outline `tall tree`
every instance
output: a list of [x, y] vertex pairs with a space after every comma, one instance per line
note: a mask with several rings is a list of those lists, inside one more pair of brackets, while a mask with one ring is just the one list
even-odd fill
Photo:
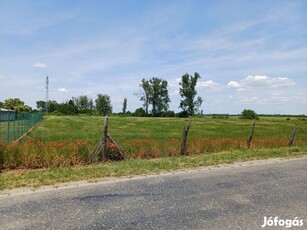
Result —
[[169, 106], [170, 99], [169, 98], [167, 86], [168, 86], [168, 82], [165, 80], [154, 77], [149, 80], [142, 79], [142, 83], [140, 85], [143, 89], [144, 92], [140, 98], [141, 101], [143, 101], [143, 107], [144, 105], [146, 115], [148, 115], [149, 104], [150, 105], [152, 105], [152, 114], [155, 116], [159, 116], [163, 112], [167, 111]]
[[41, 112], [46, 110], [46, 102], [41, 100], [36, 102], [37, 108], [40, 112], [41, 110]]
[[123, 110], [123, 114], [126, 114], [127, 104], [127, 98], [124, 98], [122, 112]]
[[94, 102], [92, 98], [90, 98], [89, 101], [89, 107], [90, 113], [91, 115], [94, 109]]
[[195, 101], [194, 99], [197, 94], [196, 87], [198, 79], [200, 79], [201, 78], [199, 74], [195, 72], [194, 76], [190, 75], [187, 73], [182, 76], [181, 82], [178, 84], [181, 86], [179, 92], [182, 99], [180, 102], [180, 106], [179, 106], [183, 111], [185, 113], [188, 115], [193, 115], [198, 111], [201, 106], [203, 100], [199, 95]]
[[95, 99], [96, 106], [97, 112], [98, 110], [99, 115], [103, 115], [104, 116], [108, 115], [112, 113], [112, 107], [110, 97], [107, 95], [98, 94], [97, 97], [96, 101]]
[[144, 92], [139, 95], [141, 101], [143, 101], [143, 106], [145, 110], [145, 114], [148, 115], [148, 110], [150, 102], [150, 98], [152, 94], [152, 90], [150, 86], [150, 84], [148, 80], [142, 79], [142, 81], [140, 85], [140, 87], [142, 87]]
[[82, 95], [78, 97], [76, 101], [81, 113], [87, 113], [89, 110], [90, 105], [89, 104], [89, 99], [87, 95]]
[[89, 99], [87, 95], [81, 96], [83, 95], [79, 96], [79, 104], [81, 109], [88, 110], [89, 108]]
[[149, 81], [151, 88], [152, 95], [150, 95], [150, 102], [152, 105], [152, 114], [155, 116], [160, 116], [162, 112], [166, 112], [168, 109], [170, 100], [169, 98], [167, 86], [168, 86], [168, 82], [165, 80], [154, 77], [149, 80]]

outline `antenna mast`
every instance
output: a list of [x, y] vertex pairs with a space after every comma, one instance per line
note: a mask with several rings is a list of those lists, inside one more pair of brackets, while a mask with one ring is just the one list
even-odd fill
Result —
[[49, 79], [47, 75], [46, 77], [46, 95], [45, 108], [47, 114], [49, 110]]

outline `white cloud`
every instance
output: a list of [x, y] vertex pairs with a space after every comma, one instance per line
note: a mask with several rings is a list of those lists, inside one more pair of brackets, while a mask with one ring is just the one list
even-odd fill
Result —
[[243, 91], [254, 88], [274, 88], [291, 86], [296, 84], [294, 81], [286, 77], [278, 77], [274, 78], [264, 75], [259, 75], [251, 76], [253, 75], [248, 75], [247, 77], [239, 81], [240, 82], [234, 81], [230, 81], [227, 85], [228, 88], [233, 88], [237, 90], [238, 91]]
[[0, 76], [0, 80], [2, 80], [6, 79], [6, 77], [1, 75]]
[[222, 90], [224, 87], [224, 86], [211, 80], [207, 80], [209, 81], [199, 82], [197, 86], [199, 88], [204, 88], [216, 91]]
[[230, 88], [240, 88], [240, 84], [238, 82], [234, 81], [231, 81], [226, 85]]
[[256, 75], [254, 76], [250, 75], [241, 81], [242, 85], [244, 85], [250, 87], [271, 87], [273, 88], [287, 86], [291, 86], [295, 84], [295, 82], [286, 77], [282, 77], [272, 78], [265, 75]]
[[32, 67], [37, 68], [46, 68], [49, 66], [47, 65], [48, 64], [42, 63], [36, 62], [38, 63], [34, 63], [32, 66]]
[[61, 88], [57, 89], [57, 91], [67, 93], [69, 91], [65, 88]]

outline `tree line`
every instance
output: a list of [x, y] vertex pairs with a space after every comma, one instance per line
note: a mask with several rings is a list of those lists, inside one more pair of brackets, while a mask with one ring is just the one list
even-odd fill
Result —
[[[168, 82], [165, 80], [157, 77], [153, 77], [150, 79], [143, 78], [139, 86], [139, 92], [134, 94], [142, 103], [142, 107], [136, 109], [133, 113], [127, 110], [128, 103], [127, 98], [124, 97], [121, 115], [148, 116], [153, 116], [157, 117], [166, 116], [170, 117], [175, 116], [175, 112], [169, 110], [169, 103], [171, 102], [168, 90]], [[53, 100], [46, 102], [42, 100], [36, 102], [37, 108], [35, 111], [44, 112], [55, 114], [71, 115], [78, 114], [90, 114], [107, 115], [112, 114], [112, 106], [110, 96], [103, 94], [98, 94], [96, 99], [94, 100], [86, 95], [82, 95], [77, 97], [73, 97], [63, 103], [59, 103]], [[203, 102], [203, 99], [197, 95], [196, 87], [198, 80], [202, 77], [197, 73], [190, 75], [187, 73], [181, 77], [179, 93], [181, 98], [179, 106], [182, 110], [176, 115], [182, 117], [186, 117], [200, 112], [200, 108]], [[11, 98], [0, 103], [0, 107], [14, 110], [22, 112], [31, 112], [32, 110], [29, 106], [25, 105], [19, 98]]]
[[[175, 115], [174, 111], [169, 111], [169, 106], [170, 100], [168, 90], [168, 81], [155, 77], [148, 80], [142, 79], [140, 86], [140, 92], [135, 94], [143, 104], [142, 103], [143, 107], [136, 109], [135, 113], [142, 116], [173, 116]], [[179, 107], [182, 111], [176, 115], [181, 117], [185, 117], [193, 115], [199, 112], [203, 99], [199, 96], [195, 99], [197, 95], [196, 86], [198, 81], [201, 77], [197, 72], [193, 76], [186, 73], [181, 77], [181, 81], [179, 83], [180, 88], [179, 91], [181, 98]]]
[[95, 114], [104, 116], [112, 113], [112, 107], [110, 98], [108, 95], [98, 94], [96, 99], [94, 100], [86, 95], [82, 95], [77, 97], [73, 97], [65, 102], [61, 103], [54, 101], [49, 101], [47, 105], [45, 101], [36, 101], [38, 111], [50, 113], [56, 115], [69, 115], [86, 114], [91, 115]]

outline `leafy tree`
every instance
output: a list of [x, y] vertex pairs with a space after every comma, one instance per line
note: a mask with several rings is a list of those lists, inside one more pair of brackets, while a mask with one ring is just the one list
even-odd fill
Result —
[[144, 91], [144, 92], [139, 95], [137, 96], [139, 96], [141, 101], [143, 101], [143, 106], [145, 110], [145, 114], [148, 115], [148, 110], [150, 102], [150, 98], [152, 94], [152, 90], [150, 86], [150, 84], [148, 80], [142, 79], [142, 81], [140, 85], [140, 87], [142, 87]]
[[42, 101], [38, 101], [36, 102], [37, 108], [39, 111], [45, 111], [46, 103], [47, 102], [40, 100]]
[[57, 109], [59, 105], [54, 99], [53, 101], [49, 101], [48, 105], [49, 107], [49, 109], [48, 109], [50, 113], [51, 113], [57, 110]]
[[91, 115], [94, 109], [94, 102], [92, 98], [90, 98], [89, 101], [89, 109]]
[[2, 108], [4, 103], [0, 101], [0, 108]]
[[255, 111], [248, 109], [246, 109], [242, 111], [240, 117], [242, 119], [259, 119], [258, 116]]
[[124, 98], [123, 105], [123, 110], [122, 108], [123, 114], [126, 114], [127, 104], [127, 98]]
[[168, 82], [165, 80], [153, 77], [153, 78], [149, 80], [152, 91], [151, 89], [152, 94], [150, 98], [150, 102], [152, 105], [152, 114], [155, 116], [159, 116], [163, 113], [161, 112], [166, 112], [168, 109], [170, 100], [169, 98], [167, 86], [168, 86]]
[[90, 100], [87, 95], [81, 96], [83, 95], [79, 96], [77, 100], [77, 104], [79, 108], [81, 113], [87, 113], [89, 111], [90, 105]]
[[162, 113], [167, 111], [169, 106], [170, 99], [169, 98], [167, 86], [168, 86], [168, 82], [165, 80], [154, 77], [149, 80], [142, 79], [141, 87], [143, 88], [144, 92], [140, 100], [144, 102], [144, 106], [146, 115], [148, 115], [148, 111], [149, 105], [152, 105], [152, 114], [155, 116], [160, 116]]
[[146, 116], [146, 111], [141, 107], [139, 108], [137, 108], [133, 114], [133, 116], [139, 117], [143, 117]]
[[203, 101], [203, 100], [199, 95], [195, 101], [194, 99], [197, 94], [196, 87], [198, 79], [200, 79], [201, 78], [199, 74], [197, 73], [194, 74], [194, 78], [193, 76], [187, 73], [182, 76], [181, 82], [178, 84], [181, 86], [179, 91], [180, 95], [183, 99], [180, 101], [180, 105], [179, 108], [183, 109], [183, 114], [192, 115], [193, 115], [200, 110], [199, 109]]
[[30, 107], [26, 105], [25, 104], [25, 103], [18, 98], [9, 98], [8, 100], [7, 98], [3, 104], [3, 108], [14, 110], [18, 112], [30, 112], [32, 111], [31, 107]]
[[98, 94], [97, 97], [97, 99], [95, 101], [96, 105], [96, 109], [97, 109], [99, 115], [103, 115], [104, 116], [108, 115], [112, 113], [112, 107], [110, 97], [107, 95]]
[[65, 102], [66, 103], [57, 104], [56, 109], [57, 107], [56, 111], [62, 114], [68, 115], [72, 115], [79, 114], [79, 110], [73, 99], [70, 100]]

